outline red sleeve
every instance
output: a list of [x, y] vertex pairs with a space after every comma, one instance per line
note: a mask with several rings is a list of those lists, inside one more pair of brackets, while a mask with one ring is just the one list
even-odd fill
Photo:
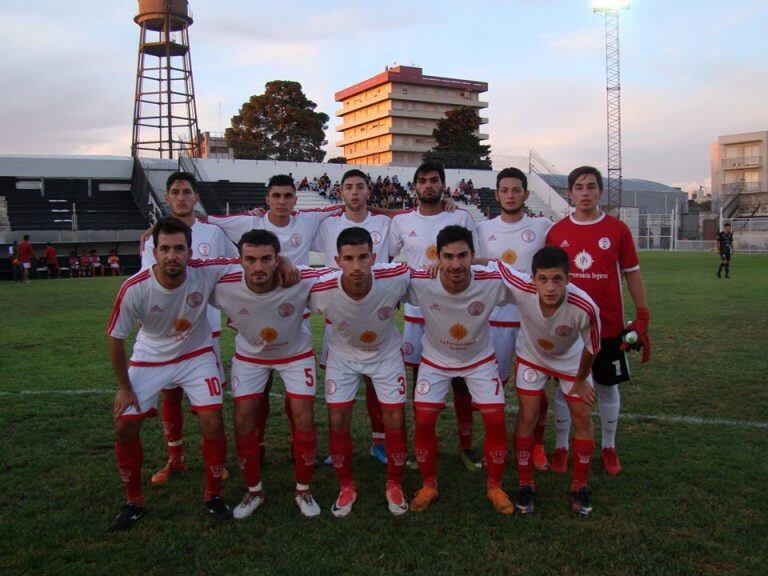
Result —
[[639, 261], [631, 232], [625, 223], [620, 222], [621, 228], [621, 235], [619, 259], [619, 264], [622, 270], [633, 269], [639, 267]]

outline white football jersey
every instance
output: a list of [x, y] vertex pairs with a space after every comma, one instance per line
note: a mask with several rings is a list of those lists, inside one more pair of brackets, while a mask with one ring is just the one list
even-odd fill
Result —
[[[235, 258], [239, 257], [237, 247], [232, 243], [224, 232], [217, 226], [195, 220], [191, 228], [192, 236], [191, 259]], [[153, 252], [154, 241], [151, 235], [145, 243], [142, 255], [142, 269], [152, 267], [156, 262]], [[215, 335], [221, 334], [221, 320], [220, 313], [215, 308], [209, 308], [208, 315], [208, 320]]]
[[[389, 237], [389, 255], [394, 258], [402, 251], [409, 266], [416, 270], [425, 269], [437, 260], [436, 237], [440, 230], [449, 225], [459, 225], [469, 229], [474, 235], [475, 227], [473, 219], [467, 211], [458, 209], [453, 212], [443, 212], [437, 215], [423, 216], [416, 208], [396, 215], [392, 218]], [[406, 302], [404, 309], [406, 318], [424, 319], [424, 317], [418, 307]]]
[[226, 274], [233, 271], [237, 261], [228, 259], [194, 260], [189, 262], [184, 283], [176, 289], [168, 290], [158, 283], [151, 268], [145, 269], [126, 280], [118, 293], [106, 331], [108, 335], [125, 340], [130, 334], [137, 321], [141, 323], [131, 358], [132, 363], [140, 362], [144, 365], [159, 365], [178, 361], [201, 350], [212, 346], [211, 330], [207, 320], [207, 303], [219, 279]]
[[322, 222], [314, 239], [312, 250], [324, 253], [325, 265], [332, 268], [338, 268], [334, 258], [337, 254], [336, 242], [339, 234], [345, 229], [353, 227], [361, 227], [367, 230], [371, 235], [373, 243], [373, 251], [376, 255], [376, 263], [389, 263], [388, 233], [391, 221], [389, 217], [382, 215], [375, 215], [368, 212], [364, 221], [359, 223], [349, 220], [344, 213], [327, 218]]
[[566, 295], [562, 304], [551, 317], [544, 317], [541, 310], [539, 298], [536, 288], [529, 275], [518, 272], [507, 264], [499, 263], [499, 269], [503, 280], [517, 304], [521, 319], [521, 329], [516, 342], [516, 358], [521, 365], [540, 370], [551, 375], [560, 375], [568, 380], [573, 380], [578, 370], [582, 351], [586, 347], [593, 355], [598, 353], [600, 346], [600, 327], [599, 310], [588, 294], [570, 282], [566, 289]]
[[309, 254], [315, 236], [321, 223], [327, 218], [342, 213], [342, 208], [339, 204], [323, 208], [297, 211], [293, 213], [287, 226], [276, 226], [269, 221], [268, 213], [264, 216], [248, 215], [208, 216], [208, 222], [220, 226], [231, 240], [237, 244], [243, 234], [253, 229], [264, 229], [274, 233], [279, 238], [281, 249], [280, 254], [290, 259], [291, 263], [296, 266], [309, 266]]
[[468, 288], [457, 294], [451, 294], [444, 288], [439, 277], [432, 279], [427, 271], [412, 271], [410, 287], [406, 296], [407, 301], [419, 305], [424, 318], [424, 334], [422, 338], [422, 362], [441, 369], [461, 369], [495, 359], [495, 353], [491, 343], [488, 320], [494, 307], [508, 302], [508, 293], [497, 270], [480, 266], [472, 266], [472, 279]]
[[360, 362], [370, 362], [396, 352], [401, 348], [401, 336], [395, 325], [395, 312], [397, 305], [409, 286], [410, 270], [406, 264], [375, 264], [372, 269], [373, 281], [371, 291], [361, 300], [355, 300], [349, 297], [341, 286], [341, 270], [335, 270], [320, 277], [312, 289], [310, 297], [310, 308], [315, 312], [324, 313], [333, 326], [328, 339], [328, 348], [341, 357], [349, 361]]
[[267, 293], [259, 294], [252, 292], [246, 284], [243, 269], [238, 265], [234, 271], [221, 278], [215, 288], [210, 304], [220, 309], [228, 316], [227, 325], [237, 331], [236, 342], [236, 355], [262, 360], [287, 362], [296, 356], [303, 354], [312, 349], [312, 336], [303, 319], [303, 312], [306, 307], [310, 291], [316, 280], [320, 275], [318, 271], [303, 267], [300, 270], [300, 281], [287, 289], [279, 286]]
[[[498, 217], [478, 223], [475, 244], [476, 255], [481, 258], [499, 259], [521, 272], [530, 274], [530, 268], [533, 255], [545, 245], [547, 232], [554, 225], [548, 218], [524, 216], [520, 221], [515, 223], [507, 223]], [[495, 309], [490, 318], [491, 326], [518, 327], [520, 321], [519, 314], [514, 303]]]

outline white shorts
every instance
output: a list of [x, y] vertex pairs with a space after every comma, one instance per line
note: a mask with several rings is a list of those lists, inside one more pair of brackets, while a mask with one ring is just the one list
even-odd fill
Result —
[[119, 264], [113, 263], [111, 265], [110, 263], [110, 268], [114, 269], [118, 269], [119, 268]]
[[182, 388], [188, 397], [193, 411], [220, 410], [222, 406], [222, 388], [214, 355], [210, 349], [205, 353], [176, 363], [157, 366], [148, 366], [136, 365], [132, 362], [128, 369], [129, 378], [141, 408], [138, 413], [132, 405], [122, 414], [121, 418], [138, 418], [155, 414], [159, 394], [169, 383]]
[[403, 325], [403, 338], [402, 349], [406, 366], [419, 366], [421, 361], [422, 345], [422, 338], [424, 331], [424, 324], [420, 323], [410, 322], [406, 320]]
[[480, 406], [487, 405], [504, 405], [505, 401], [504, 388], [498, 373], [498, 365], [494, 359], [472, 367], [456, 370], [451, 370], [437, 367], [428, 363], [423, 360], [419, 368], [417, 381], [415, 387], [414, 404], [430, 405], [441, 407], [445, 405], [444, 400], [453, 379], [459, 377], [464, 379], [472, 396], [473, 404]]
[[399, 349], [397, 352], [388, 356], [377, 358], [375, 362], [364, 363], [346, 360], [331, 351], [329, 355], [325, 373], [325, 397], [328, 405], [334, 407], [348, 406], [354, 403], [358, 388], [360, 376], [365, 375], [370, 377], [382, 408], [395, 408], [404, 406], [406, 399], [406, 377], [402, 354]]
[[[518, 394], [544, 394], [547, 380], [551, 377], [557, 380], [562, 392], [568, 401], [580, 401], [580, 396], [570, 394], [575, 381], [568, 379], [548, 374], [541, 370], [518, 363], [516, 366], [516, 372], [515, 381]], [[585, 381], [594, 388], [591, 374]]]
[[24, 269], [30, 269], [31, 267], [31, 263], [29, 262], [23, 262], [21, 264]]
[[519, 328], [513, 327], [490, 326], [490, 334], [493, 346], [499, 366], [499, 375], [502, 381], [506, 383], [509, 377], [515, 350], [515, 346]]
[[[213, 346], [213, 351], [218, 369], [219, 375], [219, 380], [222, 386], [225, 386], [227, 381], [220, 350], [220, 331], [217, 336], [212, 336]], [[173, 383], [166, 386], [165, 389], [170, 389], [179, 387], [179, 384]]]
[[232, 375], [231, 384], [232, 396], [236, 402], [247, 399], [263, 397], [270, 374], [273, 370], [279, 373], [284, 384], [287, 396], [291, 398], [308, 399], [313, 400], [316, 392], [316, 368], [314, 355], [311, 350], [306, 353], [279, 361], [268, 361], [249, 358], [236, 353], [232, 360]]

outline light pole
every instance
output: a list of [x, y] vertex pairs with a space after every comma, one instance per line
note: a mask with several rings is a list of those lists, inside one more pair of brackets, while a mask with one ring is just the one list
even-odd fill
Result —
[[618, 211], [622, 204], [622, 167], [621, 144], [620, 61], [619, 30], [619, 17], [622, 12], [629, 9], [630, 0], [592, 0], [593, 12], [604, 15], [606, 26], [606, 79], [607, 101], [607, 189], [608, 211]]

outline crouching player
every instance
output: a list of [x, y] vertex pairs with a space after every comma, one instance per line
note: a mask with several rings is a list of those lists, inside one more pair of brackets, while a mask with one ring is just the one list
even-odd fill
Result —
[[[111, 530], [127, 529], [145, 514], [145, 508], [141, 482], [142, 466], [142, 446], [139, 433], [144, 417], [156, 414], [157, 398], [164, 387], [176, 383], [186, 392], [200, 423], [205, 470], [204, 500], [211, 516], [217, 520], [228, 520], [233, 513], [220, 496], [227, 444], [221, 416], [222, 398], [221, 382], [206, 312], [208, 301], [219, 279], [232, 270], [231, 261], [224, 259], [190, 261], [191, 229], [181, 220], [171, 217], [158, 222], [153, 229], [155, 264], [130, 277], [120, 289], [107, 328], [109, 353], [119, 386], [113, 407], [116, 437], [115, 448], [120, 475], [126, 491], [127, 503], [110, 525]], [[141, 325], [129, 364], [126, 360], [125, 341], [138, 321]]]
[[411, 511], [424, 511], [439, 497], [436, 474], [437, 446], [436, 424], [439, 413], [445, 405], [444, 399], [453, 378], [463, 378], [469, 389], [473, 403], [480, 411], [485, 428], [484, 451], [487, 468], [487, 496], [498, 513], [513, 514], [514, 506], [501, 487], [501, 480], [506, 466], [507, 448], [504, 389], [498, 374], [498, 367], [490, 336], [488, 320], [495, 306], [509, 303], [508, 293], [497, 271], [471, 265], [474, 254], [472, 232], [462, 226], [450, 225], [439, 231], [436, 242], [439, 270], [437, 278], [432, 278], [430, 271], [412, 272], [411, 283], [406, 297], [409, 304], [419, 305], [424, 317], [423, 351], [414, 395], [416, 456], [424, 483], [411, 502]]
[[272, 369], [280, 373], [291, 408], [296, 486], [295, 501], [304, 517], [313, 517], [320, 514], [320, 509], [310, 491], [316, 457], [316, 434], [313, 411], [316, 386], [316, 369], [311, 334], [302, 318], [310, 291], [319, 273], [306, 268], [301, 270], [298, 283], [288, 287], [278, 286], [278, 268], [280, 264], [280, 242], [276, 235], [266, 230], [252, 230], [243, 234], [238, 245], [242, 267], [220, 279], [210, 303], [225, 312], [229, 318], [228, 325], [237, 331], [235, 355], [232, 360], [231, 390], [235, 402], [234, 415], [236, 450], [248, 489], [241, 502], [234, 510], [234, 518], [241, 519], [251, 516], [264, 502], [264, 493], [261, 482], [260, 433], [257, 417]]
[[384, 425], [384, 442], [387, 459], [387, 478], [385, 494], [389, 509], [395, 516], [407, 512], [408, 506], [401, 484], [407, 451], [404, 411], [406, 396], [406, 378], [401, 346], [401, 337], [395, 325], [395, 309], [409, 286], [410, 270], [406, 264], [376, 264], [371, 234], [361, 226], [344, 229], [338, 236], [336, 263], [340, 270], [321, 276], [312, 289], [309, 306], [313, 311], [323, 313], [332, 324], [328, 342], [325, 393], [329, 414], [329, 454], [340, 484], [340, 493], [331, 510], [334, 517], [348, 516], [358, 496], [352, 468], [352, 441], [350, 432], [352, 409], [361, 376], [367, 376], [371, 379], [382, 409]]
[[535, 443], [533, 434], [538, 420], [541, 400], [548, 378], [556, 378], [567, 401], [574, 427], [573, 450], [573, 472], [570, 497], [573, 512], [585, 516], [591, 512], [587, 483], [594, 446], [591, 407], [595, 398], [590, 372], [594, 358], [600, 348], [600, 330], [599, 311], [587, 293], [569, 283], [569, 258], [565, 251], [557, 247], [547, 246], [537, 251], [532, 260], [532, 278], [499, 261], [501, 275], [517, 304], [521, 319], [521, 330], [516, 343], [516, 385], [519, 401], [519, 409], [515, 426], [514, 439], [519, 485], [515, 506], [523, 514], [533, 514], [535, 487], [531, 454]]

